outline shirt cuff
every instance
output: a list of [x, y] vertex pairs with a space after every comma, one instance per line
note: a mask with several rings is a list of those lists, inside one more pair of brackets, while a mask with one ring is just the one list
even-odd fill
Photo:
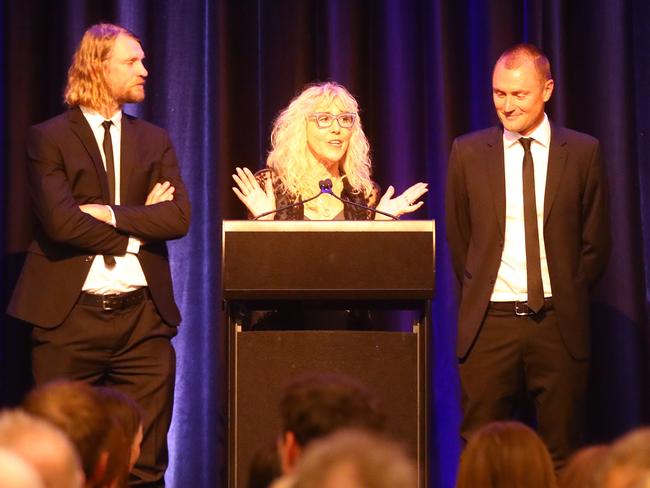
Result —
[[106, 205], [106, 206], [110, 213], [111, 217], [110, 221], [106, 223], [109, 223], [107, 224], [114, 226], [112, 227], [116, 227], [116, 218], [113, 210], [110, 205]]
[[139, 252], [140, 247], [143, 243], [138, 238], [131, 236], [130, 235], [128, 242], [127, 249], [127, 253], [136, 254], [140, 253]]

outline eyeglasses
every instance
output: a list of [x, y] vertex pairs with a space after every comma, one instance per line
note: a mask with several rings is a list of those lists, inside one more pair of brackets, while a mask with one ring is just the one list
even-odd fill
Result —
[[332, 126], [335, 119], [341, 128], [351, 128], [355, 123], [357, 115], [356, 113], [342, 113], [335, 115], [325, 112], [318, 112], [316, 113], [309, 114], [308, 119], [316, 121], [318, 128], [328, 128]]

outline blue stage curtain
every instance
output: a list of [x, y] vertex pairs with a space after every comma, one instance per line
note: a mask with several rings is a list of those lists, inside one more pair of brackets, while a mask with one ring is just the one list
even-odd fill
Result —
[[[550, 56], [557, 88], [547, 109], [552, 120], [600, 138], [608, 171], [612, 206], [613, 252], [605, 277], [594, 292], [593, 365], [588, 418], [588, 441], [607, 441], [650, 419], [650, 333], [648, 322], [650, 263], [650, 50], [650, 6], [643, 0], [612, 2], [605, 0], [465, 0], [453, 2], [442, 0], [206, 0], [160, 1], [5, 0], [0, 7], [2, 77], [0, 81], [0, 144], [1, 306], [6, 307], [31, 236], [31, 214], [24, 173], [24, 136], [27, 127], [62, 111], [61, 96], [71, 55], [86, 27], [101, 20], [123, 24], [142, 38], [149, 75], [146, 102], [126, 110], [170, 130], [194, 207], [190, 235], [170, 244], [175, 291], [184, 319], [175, 342], [178, 364], [174, 418], [170, 436], [171, 462], [167, 477], [168, 487], [225, 487], [225, 361], [220, 299], [221, 220], [245, 218], [245, 212], [232, 193], [230, 175], [237, 164], [256, 169], [264, 165], [273, 117], [309, 82], [333, 79], [348, 87], [360, 102], [362, 122], [371, 143], [375, 178], [384, 189], [391, 183], [400, 191], [419, 180], [430, 182], [425, 207], [412, 217], [437, 219], [436, 295], [431, 346], [431, 486], [452, 488], [461, 447], [458, 437], [460, 418], [459, 387], [454, 356], [456, 300], [444, 228], [444, 186], [448, 151], [454, 136], [497, 123], [491, 96], [491, 68], [502, 49], [523, 40], [539, 45]], [[0, 343], [0, 402], [16, 404], [29, 385], [28, 337], [23, 327], [2, 316]]]

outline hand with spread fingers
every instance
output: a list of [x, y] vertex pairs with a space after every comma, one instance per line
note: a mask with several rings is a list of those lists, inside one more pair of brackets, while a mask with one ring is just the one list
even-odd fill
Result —
[[[406, 213], [414, 212], [422, 206], [424, 201], [416, 201], [428, 191], [428, 183], [419, 182], [411, 186], [400, 195], [393, 198], [395, 191], [393, 185], [389, 186], [387, 190], [380, 200], [376, 208], [381, 211], [385, 212], [398, 217]], [[390, 218], [380, 214], [376, 214], [376, 220], [387, 220]]]
[[[243, 168], [236, 167], [236, 174], [231, 175], [238, 187], [232, 187], [233, 191], [239, 199], [248, 209], [253, 216], [256, 217], [264, 213], [272, 211], [276, 209], [276, 202], [271, 179], [266, 179], [264, 188], [262, 188], [252, 172], [247, 168]], [[261, 218], [264, 220], [271, 220], [275, 217], [272, 214]]]

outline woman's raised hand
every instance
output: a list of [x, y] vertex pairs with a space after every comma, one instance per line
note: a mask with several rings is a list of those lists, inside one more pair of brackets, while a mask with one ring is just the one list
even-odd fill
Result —
[[[407, 189], [400, 195], [393, 198], [395, 191], [393, 185], [389, 186], [387, 190], [380, 200], [376, 208], [381, 211], [385, 212], [398, 217], [406, 213], [410, 213], [416, 211], [425, 203], [417, 200], [428, 191], [428, 183], [418, 182]], [[390, 218], [376, 213], [376, 220], [386, 220]]]
[[[245, 205], [253, 216], [256, 217], [261, 214], [272, 211], [276, 209], [276, 203], [271, 178], [266, 178], [264, 188], [261, 187], [254, 175], [248, 168], [243, 168], [236, 167], [236, 173], [231, 176], [238, 187], [232, 187], [232, 189], [241, 202]], [[274, 216], [270, 215], [261, 219], [272, 220]]]

